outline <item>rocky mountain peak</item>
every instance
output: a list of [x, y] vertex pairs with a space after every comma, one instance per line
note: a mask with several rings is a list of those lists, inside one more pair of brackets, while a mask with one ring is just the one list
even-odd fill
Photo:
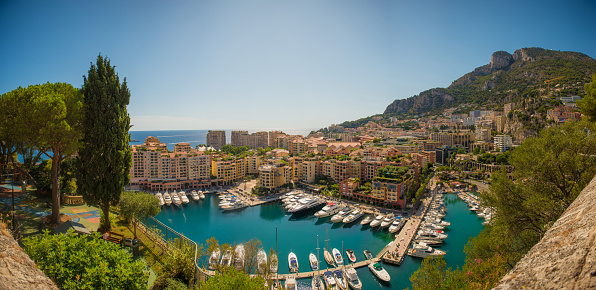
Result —
[[507, 52], [505, 51], [498, 51], [494, 53], [493, 53], [491, 57], [490, 67], [493, 72], [497, 70], [500, 70], [508, 67], [514, 60], [513, 56]]

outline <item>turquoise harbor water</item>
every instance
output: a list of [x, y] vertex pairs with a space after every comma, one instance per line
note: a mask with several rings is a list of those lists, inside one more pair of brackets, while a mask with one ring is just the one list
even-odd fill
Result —
[[[321, 267], [325, 270], [326, 266], [323, 257], [323, 249], [326, 245], [325, 238], [327, 229], [329, 234], [329, 247], [341, 249], [351, 248], [355, 251], [358, 261], [364, 259], [363, 250], [368, 249], [375, 255], [388, 243], [393, 240], [392, 235], [385, 230], [372, 229], [368, 226], [361, 226], [358, 222], [348, 226], [331, 223], [328, 218], [320, 220], [310, 214], [297, 216], [285, 213], [279, 202], [229, 212], [225, 212], [219, 209], [217, 196], [208, 195], [205, 200], [191, 203], [179, 209], [172, 207], [164, 207], [157, 219], [173, 229], [185, 235], [198, 243], [204, 243], [210, 236], [218, 239], [220, 244], [227, 243], [232, 244], [249, 241], [254, 238], [259, 238], [267, 252], [271, 248], [275, 249], [275, 229], [278, 228], [278, 248], [280, 260], [279, 273], [288, 273], [287, 256], [290, 251], [296, 252], [302, 273], [311, 270], [308, 261], [310, 251], [316, 254], [317, 234], [319, 238]], [[465, 257], [462, 249], [469, 238], [477, 235], [482, 229], [482, 220], [469, 210], [466, 204], [454, 194], [445, 195], [445, 201], [448, 211], [445, 220], [451, 222], [445, 244], [441, 248], [447, 252], [445, 259], [449, 268], [463, 265]], [[401, 266], [383, 265], [391, 276], [391, 284], [381, 284], [366, 267], [358, 269], [358, 274], [363, 283], [363, 289], [403, 289], [411, 286], [409, 276], [419, 267], [421, 260], [407, 256]], [[310, 289], [310, 279], [299, 281], [300, 289]]]

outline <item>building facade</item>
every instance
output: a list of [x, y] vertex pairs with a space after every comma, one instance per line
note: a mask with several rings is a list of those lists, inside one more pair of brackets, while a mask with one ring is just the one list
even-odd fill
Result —
[[215, 149], [220, 150], [226, 143], [225, 131], [214, 131], [210, 130], [207, 134], [206, 139], [207, 144], [206, 145], [214, 148]]

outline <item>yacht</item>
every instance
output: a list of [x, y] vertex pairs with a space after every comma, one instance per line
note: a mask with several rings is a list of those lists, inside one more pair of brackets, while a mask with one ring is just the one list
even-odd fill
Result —
[[264, 270], [267, 265], [267, 256], [266, 252], [262, 249], [260, 249], [257, 254], [257, 271], [260, 273], [264, 273]]
[[451, 222], [444, 221], [440, 219], [436, 218], [427, 218], [426, 220], [432, 223], [446, 227], [447, 227], [452, 224], [449, 223]]
[[189, 200], [184, 191], [180, 191], [178, 194], [180, 198], [182, 203], [184, 204], [188, 204], [189, 202]]
[[369, 224], [373, 221], [374, 217], [371, 215], [366, 216], [361, 222], [361, 225], [365, 225]]
[[436, 257], [445, 255], [445, 252], [441, 250], [435, 249], [429, 246], [425, 243], [421, 242], [417, 244], [414, 244], [413, 248], [408, 249], [408, 255], [415, 257], [423, 258], [430, 257]]
[[235, 262], [234, 262], [236, 270], [241, 270], [244, 268], [245, 256], [245, 250], [243, 244], [240, 244], [236, 246], [235, 251]]
[[221, 255], [220, 249], [217, 249], [211, 253], [208, 263], [208, 265], [209, 269], [214, 270], [220, 259], [220, 253]]
[[277, 254], [273, 254], [270, 258], [270, 271], [273, 273], [277, 273], [278, 269], [278, 259]]
[[198, 192], [200, 199], [205, 199], [205, 194], [201, 191]]
[[174, 192], [171, 194], [172, 200], [172, 204], [179, 207], [181, 206], [182, 202], [180, 198], [176, 192]]
[[350, 224], [350, 223], [354, 222], [360, 218], [363, 214], [360, 210], [356, 209], [357, 210], [352, 211], [348, 216], [344, 218], [342, 222], [346, 224]]
[[309, 255], [309, 259], [310, 265], [313, 271], [317, 271], [318, 269], [318, 262], [317, 258], [315, 254], [311, 252]]
[[338, 269], [333, 271], [334, 277], [340, 289], [348, 289], [348, 286], [346, 280], [343, 276], [343, 271]]
[[393, 222], [389, 228], [389, 232], [391, 233], [395, 233], [400, 230], [403, 226], [405, 222], [402, 218], [403, 217], [397, 217]]
[[328, 204], [315, 214], [316, 217], [321, 218], [322, 218], [333, 215], [340, 211], [341, 207], [341, 205], [337, 203], [332, 202], [328, 203]]
[[343, 258], [341, 253], [337, 248], [333, 248], [332, 252], [333, 254], [334, 259], [338, 267], [342, 266], [344, 265]]
[[293, 290], [297, 289], [297, 282], [294, 276], [293, 275], [289, 275], [286, 277], [284, 289]]
[[226, 251], [222, 257], [221, 264], [223, 266], [230, 266], [232, 261], [232, 255], [231, 250], [226, 250]]
[[428, 222], [424, 222], [421, 226], [430, 230], [443, 230], [444, 228], [444, 226], [443, 226]]
[[314, 290], [325, 290], [325, 288], [324, 284], [319, 275], [314, 275], [312, 280], [311, 283], [311, 288]]
[[295, 273], [298, 272], [299, 268], [298, 261], [296, 256], [295, 253], [291, 252], [290, 253], [288, 256], [288, 262], [289, 268], [291, 273]]
[[158, 192], [158, 193], [155, 194], [155, 195], [159, 202], [159, 205], [162, 206], [165, 204], [162, 194]]
[[356, 270], [352, 267], [349, 267], [344, 270], [345, 276], [346, 279], [349, 285], [352, 289], [362, 289], [362, 284], [357, 274]]
[[315, 209], [320, 208], [323, 204], [324, 206], [324, 202], [319, 200], [320, 199], [312, 198], [304, 198], [300, 200], [299, 200], [297, 205], [290, 209], [289, 210], [288, 212], [293, 213], [297, 213], [306, 212], [306, 211]]
[[227, 206], [222, 207], [222, 208], [224, 211], [228, 211], [245, 208], [249, 206], [248, 205], [241, 201], [237, 201], [239, 202], [236, 202]]
[[384, 215], [378, 215], [370, 224], [371, 227], [375, 227], [380, 226], [384, 218]]
[[390, 226], [395, 219], [391, 213], [390, 215], [386, 216], [384, 220], [383, 218], [383, 221], [380, 226], [382, 227], [380, 228], [386, 228]]
[[383, 281], [388, 282], [390, 281], [390, 277], [387, 271], [382, 267], [380, 263], [376, 262], [378, 263], [370, 263], [368, 266], [368, 267], [373, 274], [379, 279]]
[[191, 193], [191, 198], [195, 201], [196, 201], [200, 200], [200, 196], [198, 194], [196, 190], [193, 190]]
[[369, 259], [367, 260], [373, 259], [372, 253], [368, 250], [364, 250], [364, 254], [366, 258], [367, 259]]
[[325, 260], [329, 265], [334, 266], [335, 264], [333, 257], [333, 255], [326, 249], [324, 249], [324, 256]]
[[349, 214], [350, 210], [350, 208], [348, 207], [346, 207], [336, 214], [331, 218], [331, 221], [335, 223], [343, 221], [344, 218]]
[[337, 284], [334, 277], [333, 278], [333, 274], [331, 271], [327, 271], [322, 275], [324, 275], [324, 279], [327, 289], [332, 290], [337, 290], [338, 288]]
[[435, 239], [439, 239], [443, 240], [447, 238], [448, 235], [443, 233], [443, 231], [431, 230], [423, 230], [425, 229], [418, 231], [417, 238], [421, 238], [423, 239], [428, 238]]
[[356, 261], [356, 257], [353, 250], [349, 249], [347, 249], [346, 252], [348, 259], [353, 263], [357, 262]]
[[170, 193], [164, 192], [163, 196], [165, 205], [170, 206], [172, 202], [171, 196], [168, 194]]
[[428, 245], [440, 245], [444, 242], [443, 241], [442, 239], [434, 238], [415, 238], [414, 241], [416, 243], [425, 243]]

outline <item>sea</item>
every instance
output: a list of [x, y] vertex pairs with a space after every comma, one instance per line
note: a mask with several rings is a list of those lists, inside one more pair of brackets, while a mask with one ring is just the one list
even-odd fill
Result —
[[[317, 242], [320, 249], [320, 268], [327, 269], [323, 256], [323, 248], [336, 248], [344, 253], [346, 249], [353, 249], [359, 262], [364, 259], [363, 250], [370, 250], [375, 256], [386, 245], [393, 241], [393, 236], [385, 229], [372, 229], [368, 226], [363, 226], [358, 222], [348, 225], [330, 222], [330, 218], [318, 219], [313, 214], [295, 215], [289, 214], [284, 210], [279, 202], [232, 211], [223, 211], [219, 209], [217, 195], [207, 195], [206, 199], [196, 202], [192, 201], [187, 205], [180, 208], [164, 207], [156, 218], [169, 227], [200, 244], [204, 244], [207, 239], [215, 237], [220, 243], [236, 244], [255, 239], [260, 240], [266, 252], [277, 247], [279, 255], [279, 273], [288, 273], [287, 256], [291, 251], [297, 254], [300, 271], [311, 271], [308, 258], [311, 252], [317, 254]], [[468, 208], [467, 204], [453, 194], [446, 194], [445, 203], [448, 210], [444, 220], [451, 222], [447, 233], [448, 237], [440, 248], [447, 252], [445, 259], [448, 267], [455, 268], [463, 266], [465, 255], [463, 251], [464, 246], [471, 237], [477, 236], [482, 229], [482, 220]], [[418, 268], [423, 260], [406, 256], [402, 264], [398, 266], [382, 263], [383, 267], [387, 270], [391, 277], [390, 283], [382, 283], [365, 267], [356, 270], [363, 284], [363, 289], [403, 289], [411, 287], [410, 277]], [[300, 279], [298, 289], [310, 289], [310, 279]], [[207, 257], [204, 257], [201, 261], [206, 267]]]

